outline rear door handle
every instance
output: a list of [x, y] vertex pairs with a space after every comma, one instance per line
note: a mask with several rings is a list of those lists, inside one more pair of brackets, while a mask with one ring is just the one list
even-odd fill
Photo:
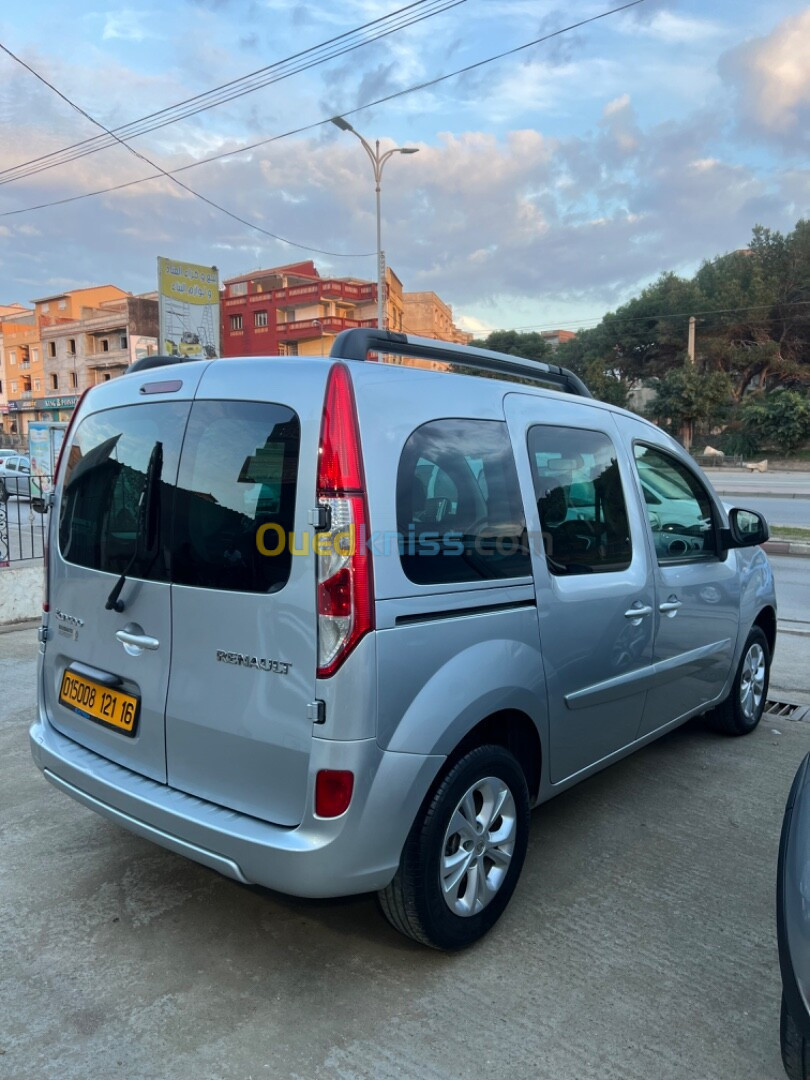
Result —
[[653, 613], [653, 608], [648, 605], [643, 605], [639, 603], [637, 606], [633, 606], [624, 613], [625, 617], [638, 623], [642, 617], [648, 616]]
[[123, 629], [116, 632], [115, 636], [120, 643], [126, 648], [132, 649], [149, 650], [153, 651], [159, 648], [159, 640], [148, 635], [135, 633]]
[[672, 597], [667, 601], [659, 604], [659, 612], [673, 616], [682, 605], [681, 601], [674, 597]]

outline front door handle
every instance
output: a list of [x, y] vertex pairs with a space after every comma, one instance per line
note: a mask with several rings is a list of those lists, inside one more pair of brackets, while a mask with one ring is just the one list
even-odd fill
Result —
[[678, 609], [682, 606], [682, 602], [672, 595], [667, 601], [660, 604], [659, 607], [659, 611], [669, 617], [674, 617]]
[[642, 605], [639, 601], [637, 604], [624, 612], [625, 618], [630, 619], [634, 625], [639, 625], [643, 617], [651, 615], [653, 611], [652, 607], [648, 605]]
[[116, 632], [115, 636], [118, 640], [130, 654], [137, 654], [137, 651], [144, 650], [148, 650], [153, 651], [159, 648], [159, 640], [153, 637], [140, 633], [133, 632], [126, 629], [123, 629]]

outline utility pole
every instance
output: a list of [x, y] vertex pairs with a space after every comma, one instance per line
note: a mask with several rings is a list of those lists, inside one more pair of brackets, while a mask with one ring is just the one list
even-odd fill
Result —
[[[687, 365], [688, 369], [694, 369], [695, 363], [695, 328], [696, 320], [694, 316], [690, 316], [688, 326], [687, 361]], [[691, 450], [693, 430], [693, 421], [690, 419], [685, 421], [682, 430], [682, 440], [684, 447], [687, 451]]]

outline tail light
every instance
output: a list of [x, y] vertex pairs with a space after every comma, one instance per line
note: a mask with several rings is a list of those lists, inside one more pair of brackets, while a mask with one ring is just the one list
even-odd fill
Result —
[[369, 520], [356, 409], [350, 375], [346, 365], [336, 364], [331, 369], [327, 385], [321, 431], [317, 487], [319, 505], [327, 509], [328, 529], [316, 535], [318, 639], [318, 678], [327, 678], [334, 674], [366, 633], [374, 628], [374, 614], [371, 559], [366, 544]]

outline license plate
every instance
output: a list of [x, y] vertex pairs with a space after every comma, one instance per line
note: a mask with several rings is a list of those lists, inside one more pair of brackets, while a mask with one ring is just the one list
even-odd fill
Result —
[[129, 736], [134, 736], [138, 712], [138, 699], [132, 695], [108, 687], [70, 671], [66, 670], [63, 676], [59, 697], [60, 703], [84, 717], [113, 728]]

